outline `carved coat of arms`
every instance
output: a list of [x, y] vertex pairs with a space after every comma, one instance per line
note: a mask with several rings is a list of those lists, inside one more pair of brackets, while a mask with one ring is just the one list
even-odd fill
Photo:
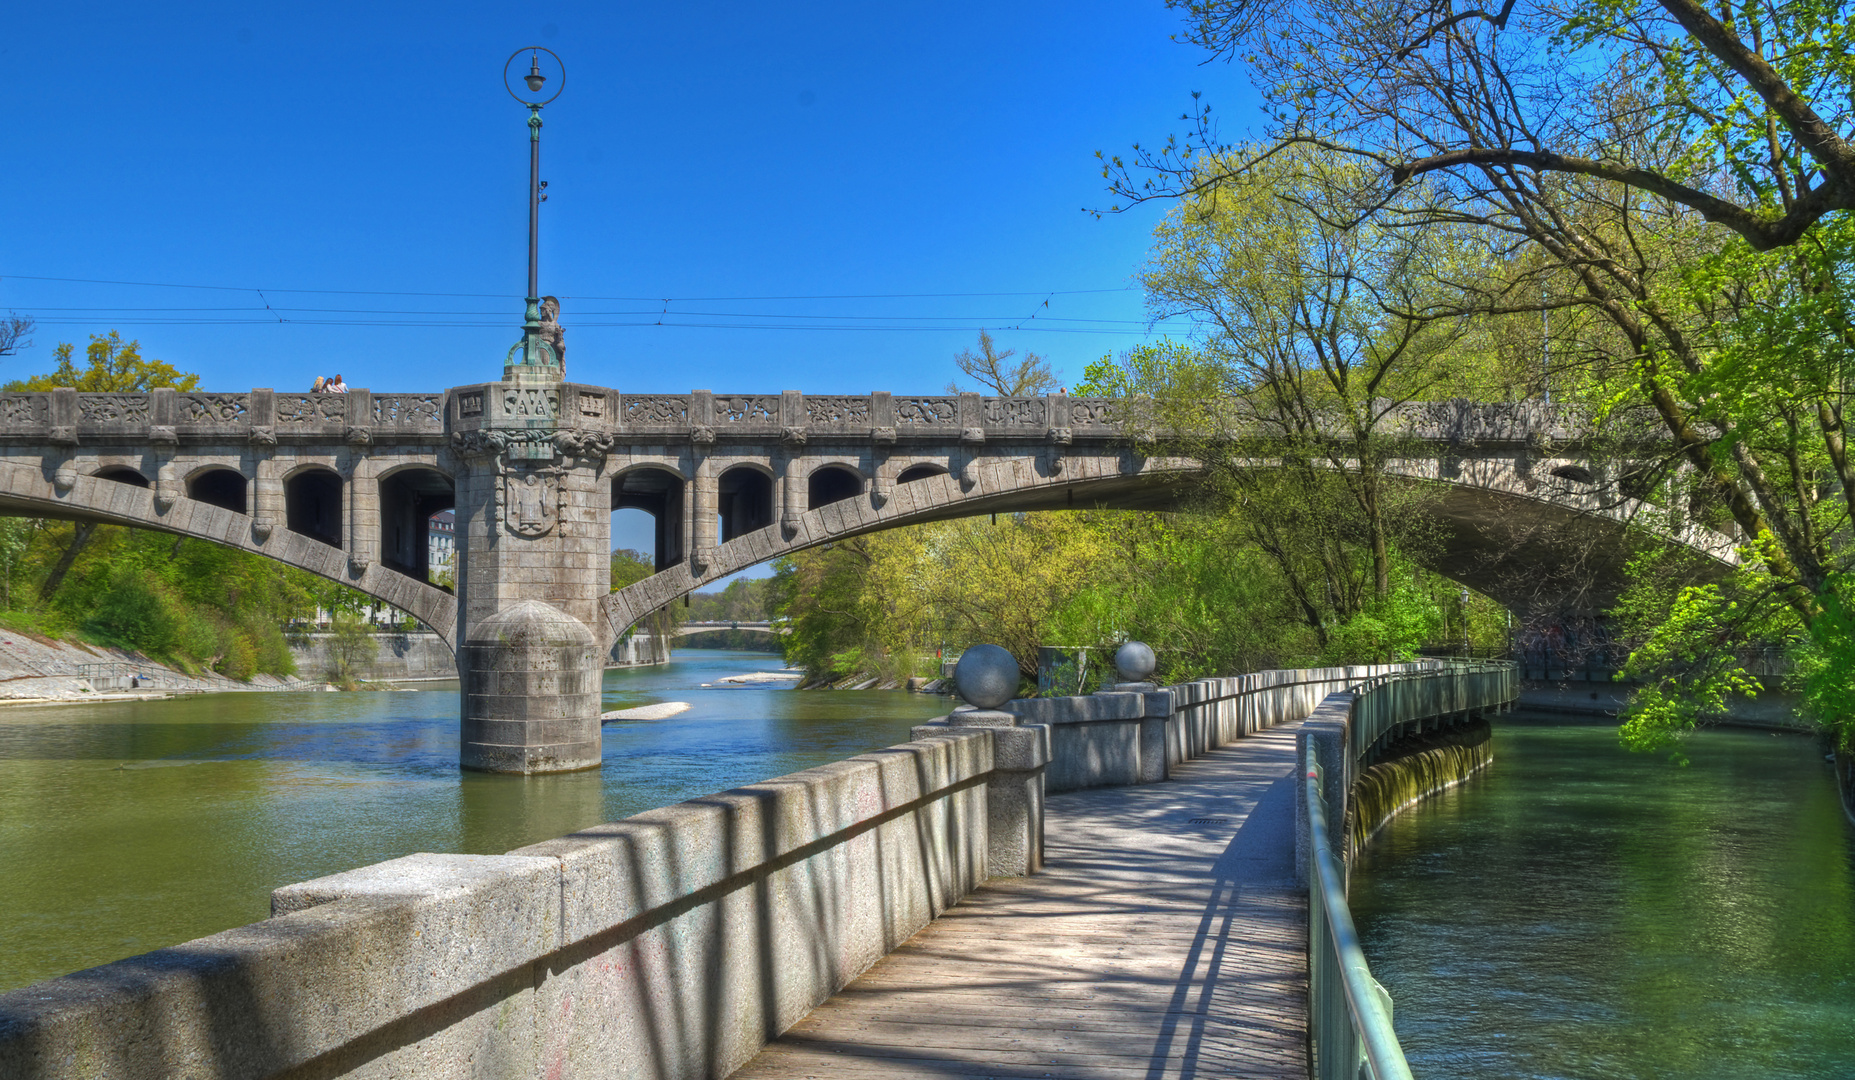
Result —
[[505, 477], [505, 522], [510, 531], [520, 536], [535, 537], [546, 535], [554, 528], [557, 518], [558, 496], [558, 478], [533, 472], [526, 472]]

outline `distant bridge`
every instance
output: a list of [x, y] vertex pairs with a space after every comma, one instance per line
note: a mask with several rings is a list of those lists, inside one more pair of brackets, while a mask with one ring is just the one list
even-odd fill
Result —
[[788, 634], [792, 632], [789, 626], [783, 623], [777, 626], [768, 621], [692, 621], [676, 627], [672, 636], [680, 637], [696, 634], [733, 631], [755, 632], [772, 635]]

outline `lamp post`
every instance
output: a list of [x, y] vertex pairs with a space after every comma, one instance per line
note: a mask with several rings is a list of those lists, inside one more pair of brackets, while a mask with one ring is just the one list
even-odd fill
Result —
[[[561, 358], [543, 334], [538, 287], [538, 211], [540, 202], [545, 201], [545, 183], [539, 178], [539, 147], [542, 124], [540, 110], [556, 99], [564, 88], [564, 66], [557, 54], [541, 46], [529, 46], [516, 50], [506, 62], [503, 75], [505, 87], [517, 101], [529, 109], [530, 163], [527, 290], [523, 339], [510, 349], [506, 363], [511, 367], [558, 369], [562, 367]], [[551, 96], [540, 97], [549, 78], [539, 69], [539, 52], [548, 52], [559, 72], [559, 80]], [[522, 52], [530, 53], [530, 70], [520, 78], [528, 92], [526, 96], [509, 80], [510, 70]], [[545, 371], [534, 374], [555, 374]]]

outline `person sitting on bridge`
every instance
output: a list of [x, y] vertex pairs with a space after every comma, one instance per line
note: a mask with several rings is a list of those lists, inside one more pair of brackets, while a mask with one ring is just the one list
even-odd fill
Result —
[[343, 380], [343, 376], [338, 373], [325, 386], [325, 392], [345, 394], [349, 392], [349, 389]]

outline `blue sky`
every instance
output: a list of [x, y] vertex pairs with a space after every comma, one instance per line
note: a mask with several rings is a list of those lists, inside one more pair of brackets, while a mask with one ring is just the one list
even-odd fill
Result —
[[987, 326], [1004, 346], [1043, 353], [1071, 381], [1088, 362], [1153, 335], [1133, 281], [1161, 206], [1098, 219], [1082, 211], [1109, 203], [1093, 154], [1164, 137], [1200, 89], [1235, 123], [1256, 116], [1240, 74], [1168, 39], [1181, 22], [1157, 0], [1127, 3], [523, 5], [13, 5], [0, 46], [1, 107], [15, 139], [0, 185], [0, 307], [39, 319], [34, 348], [0, 363], [6, 377], [48, 369], [53, 345], [114, 328], [214, 387], [298, 387], [328, 372], [377, 390], [429, 389], [494, 378], [519, 329], [526, 256], [526, 113], [501, 87], [502, 62], [518, 45], [546, 44], [567, 62], [565, 93], [544, 112], [541, 291], [562, 296], [570, 378], [639, 391], [923, 391], [946, 384], [955, 354]]

